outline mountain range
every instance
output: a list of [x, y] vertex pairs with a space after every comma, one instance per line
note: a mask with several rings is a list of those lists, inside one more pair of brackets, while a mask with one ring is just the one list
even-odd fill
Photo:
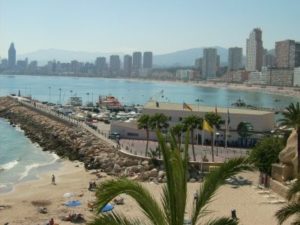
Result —
[[[58, 49], [43, 49], [31, 53], [23, 54], [18, 56], [19, 59], [23, 59], [27, 57], [29, 61], [33, 60], [37, 60], [40, 66], [54, 59], [61, 62], [69, 62], [72, 60], [76, 60], [84, 62], [94, 62], [96, 58], [101, 56], [107, 58], [107, 61], [109, 61], [109, 56], [115, 54], [120, 55], [122, 62], [125, 53], [121, 52], [112, 52], [108, 53], [98, 52], [94, 52], [74, 51]], [[194, 48], [177, 51], [165, 54], [154, 54], [153, 59], [153, 64], [158, 67], [183, 66], [193, 66], [196, 58], [202, 57], [204, 46], [199, 48]], [[222, 65], [227, 64], [228, 49], [222, 47], [216, 46], [217, 51], [220, 56], [220, 61]]]

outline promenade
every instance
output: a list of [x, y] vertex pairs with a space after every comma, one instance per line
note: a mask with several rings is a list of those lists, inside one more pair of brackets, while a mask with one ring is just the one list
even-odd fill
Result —
[[[118, 143], [114, 140], [108, 138], [110, 130], [109, 131], [109, 126], [103, 123], [99, 123], [96, 125], [96, 129], [91, 128], [90, 126], [83, 121], [77, 120], [69, 116], [66, 116], [53, 110], [48, 106], [35, 101], [30, 102], [22, 101], [18, 101], [23, 105], [28, 107], [32, 109], [56, 118], [57, 119], [83, 129], [87, 131], [106, 142], [110, 145], [114, 147], [119, 149], [119, 151], [126, 155], [130, 156], [135, 157], [145, 158], [146, 140], [122, 139]], [[247, 156], [248, 149], [233, 148], [226, 148], [219, 146], [214, 146], [214, 162], [220, 163], [225, 161], [231, 158], [239, 157], [243, 157]], [[194, 145], [195, 152], [196, 156], [196, 162], [212, 162], [212, 153], [211, 146]], [[154, 141], [149, 141], [149, 152], [153, 151], [158, 148], [158, 143]], [[192, 147], [193, 146], [189, 145], [189, 151], [190, 161], [193, 161], [192, 155]], [[203, 159], [206, 158], [206, 160]]]

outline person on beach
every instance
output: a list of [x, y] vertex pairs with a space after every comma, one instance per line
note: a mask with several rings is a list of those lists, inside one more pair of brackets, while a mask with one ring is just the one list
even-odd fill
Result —
[[54, 174], [52, 174], [52, 184], [55, 185], [56, 185], [55, 178]]
[[49, 225], [54, 225], [54, 219], [52, 217], [49, 222]]

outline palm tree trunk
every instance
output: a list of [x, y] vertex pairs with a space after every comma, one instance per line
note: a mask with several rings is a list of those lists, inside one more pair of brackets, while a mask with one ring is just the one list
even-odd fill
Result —
[[298, 176], [300, 173], [300, 127], [298, 128], [297, 129], [297, 146], [298, 160]]
[[179, 140], [177, 140], [179, 148], [180, 150], [181, 146], [181, 134], [178, 134], [177, 139]]
[[194, 133], [192, 129], [191, 132], [191, 142], [192, 146], [193, 160], [196, 161], [196, 157], [194, 147]]
[[211, 137], [211, 148], [212, 152], [211, 150], [212, 158], [212, 162], [214, 162], [214, 136], [212, 132]]
[[150, 130], [146, 129], [146, 145], [145, 156], [148, 156], [148, 151], [149, 137], [149, 131]]

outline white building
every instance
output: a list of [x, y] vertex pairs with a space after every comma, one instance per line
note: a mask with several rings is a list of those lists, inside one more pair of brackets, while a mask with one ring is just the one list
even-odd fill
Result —
[[194, 78], [194, 72], [195, 71], [186, 69], [182, 69], [180, 70], [176, 70], [176, 78], [182, 80], [186, 81], [191, 80]]
[[263, 62], [263, 50], [262, 33], [261, 29], [257, 28], [255, 28], [250, 34], [249, 38], [247, 39], [246, 50], [246, 70], [249, 71], [261, 71], [262, 66]]
[[207, 79], [211, 79], [215, 78], [217, 73], [219, 60], [217, 53], [217, 49], [215, 48], [206, 48], [204, 49], [203, 49], [202, 68], [202, 74], [203, 78]]
[[294, 74], [293, 85], [296, 86], [300, 86], [300, 67], [296, 67], [298, 68], [294, 68]]
[[[252, 124], [254, 132], [258, 133], [271, 131], [275, 126], [275, 118], [273, 112], [246, 109], [236, 108], [221, 108], [217, 107], [217, 113], [221, 116], [224, 121], [228, 118], [227, 112], [229, 111], [230, 122], [229, 126], [230, 132], [230, 136], [229, 140], [236, 140], [238, 137], [237, 131], [237, 127], [240, 122], [248, 122]], [[199, 105], [189, 105], [193, 111], [184, 110], [182, 104], [175, 103], [171, 103], [159, 102], [158, 104], [155, 102], [148, 102], [144, 107], [142, 114], [154, 115], [156, 113], [161, 113], [165, 115], [171, 119], [169, 122], [170, 126], [174, 126], [175, 124], [179, 123], [186, 117], [192, 115], [197, 115], [204, 118], [205, 114], [209, 112], [215, 112], [215, 107], [205, 106]], [[146, 134], [144, 130], [137, 129], [137, 121], [130, 122], [112, 121], [111, 126], [111, 132], [116, 132], [120, 133], [121, 138], [125, 138], [146, 139]], [[223, 125], [220, 130], [221, 136], [225, 137], [224, 136], [225, 125]], [[155, 133], [152, 132], [150, 135], [150, 139], [155, 140], [156, 138]], [[211, 137], [208, 133], [205, 137], [207, 140]]]

